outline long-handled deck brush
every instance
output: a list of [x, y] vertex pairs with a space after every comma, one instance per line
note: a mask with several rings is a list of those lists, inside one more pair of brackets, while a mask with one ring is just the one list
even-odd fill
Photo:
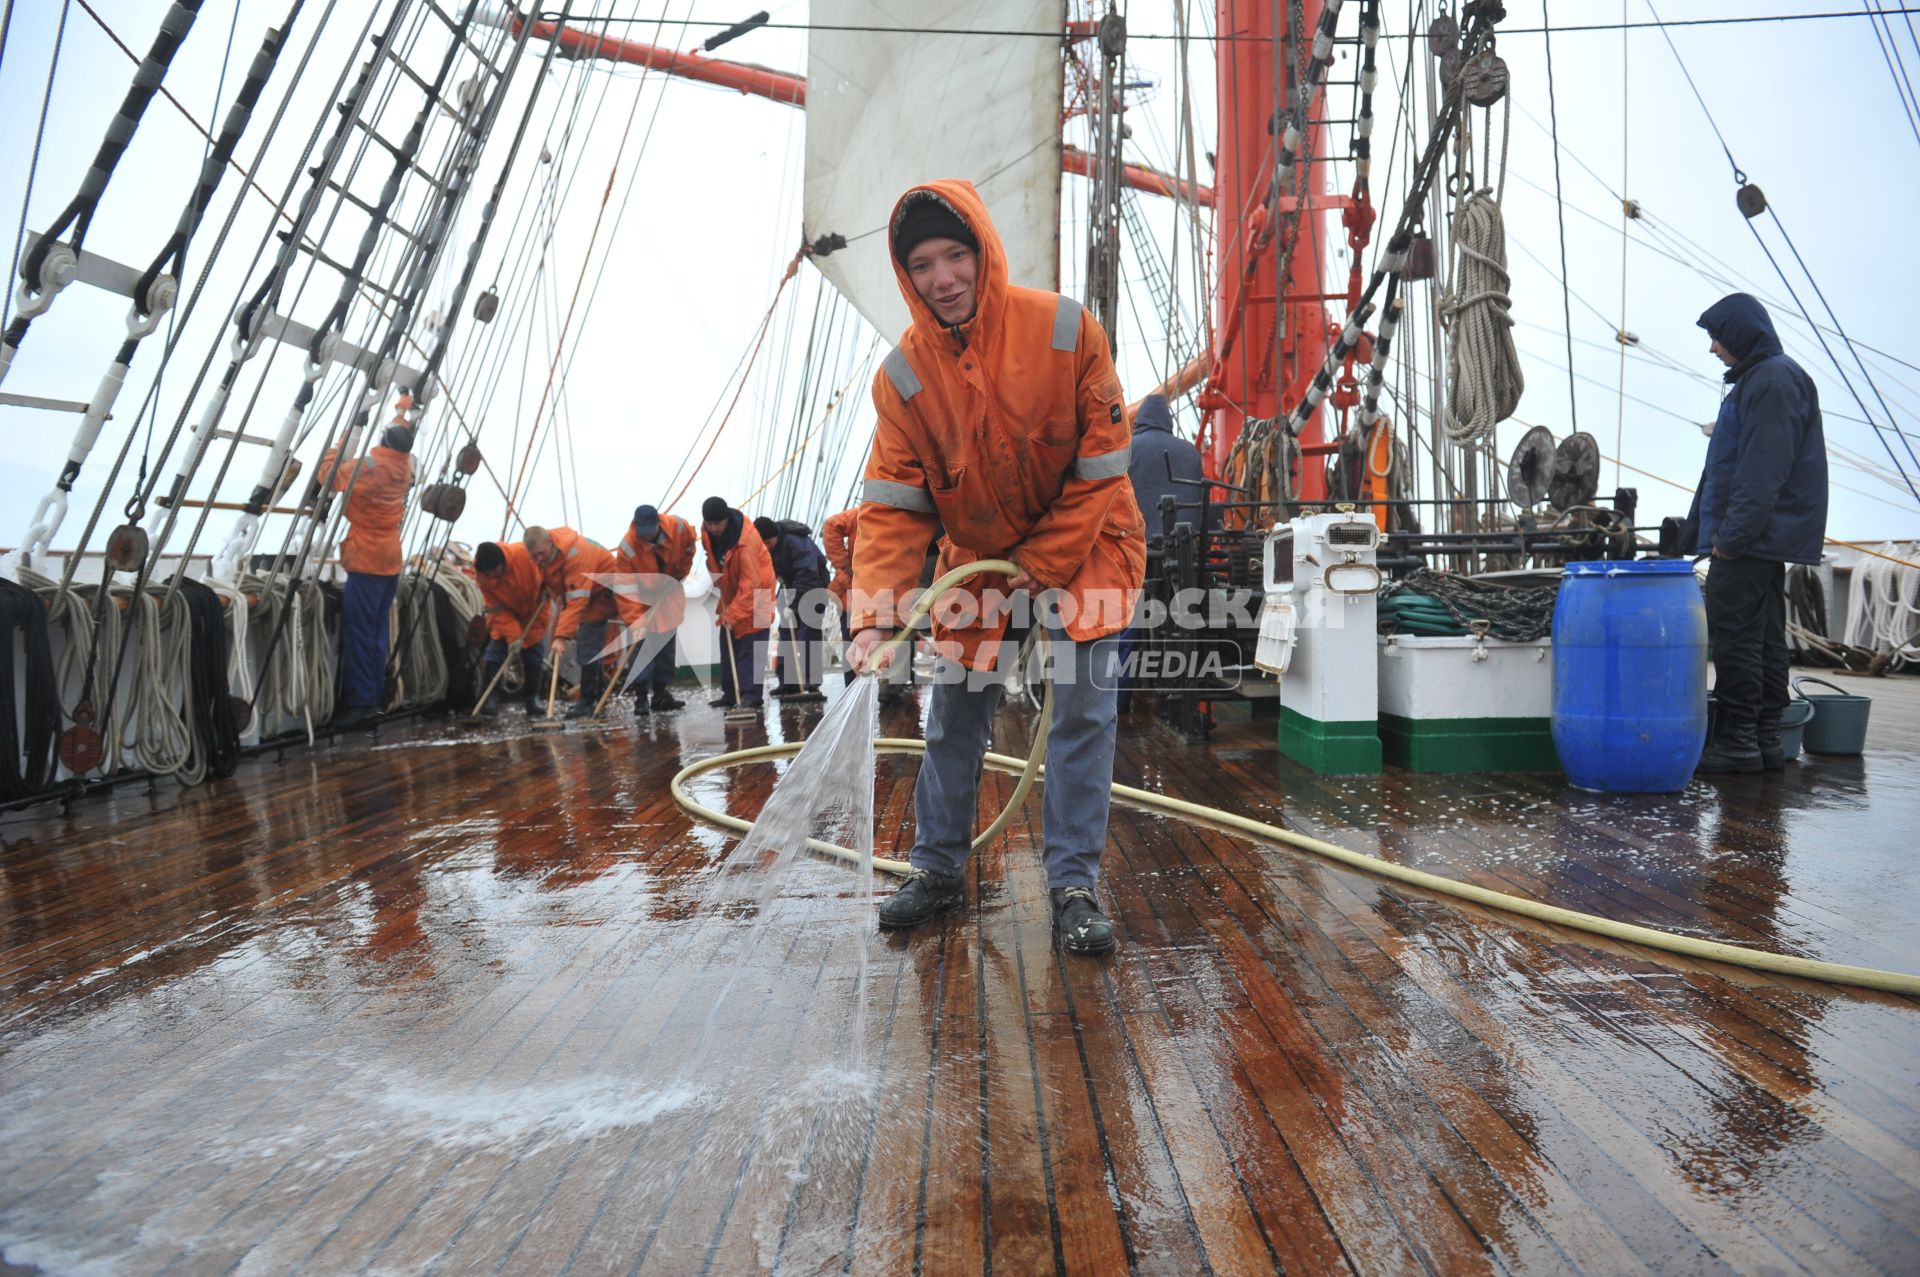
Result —
[[758, 717], [755, 707], [738, 703], [744, 689], [740, 686], [739, 668], [736, 662], [733, 640], [730, 628], [722, 626], [722, 631], [725, 642], [729, 676], [732, 683], [735, 702], [724, 711], [723, 720], [729, 722], [744, 722], [751, 721]]
[[509, 663], [516, 660], [522, 647], [523, 638], [516, 638], [509, 644], [504, 658], [480, 696], [469, 716], [471, 722], [478, 720], [492, 695], [501, 682]]
[[532, 723], [535, 730], [547, 731], [563, 729], [565, 725], [564, 721], [557, 716], [557, 688], [559, 673], [559, 654], [550, 650], [549, 655], [551, 670], [547, 712], [545, 717]]
[[785, 698], [789, 704], [822, 704], [826, 699], [825, 694], [808, 686], [806, 675], [808, 656], [798, 639], [797, 627], [790, 622], [792, 617], [788, 614], [788, 639], [794, 659], [792, 665], [796, 668], [800, 690]]

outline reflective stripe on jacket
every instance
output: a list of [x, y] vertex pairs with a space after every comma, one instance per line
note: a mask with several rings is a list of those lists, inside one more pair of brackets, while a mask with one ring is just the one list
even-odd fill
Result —
[[[399, 576], [403, 565], [401, 529], [412, 474], [411, 455], [383, 446], [374, 446], [364, 458], [343, 463], [333, 479], [334, 491], [345, 491], [352, 485], [344, 511], [349, 528], [340, 548], [340, 561], [347, 572], [385, 576]], [[320, 474], [324, 475], [334, 463], [338, 449], [330, 450], [322, 460]]]
[[[893, 226], [909, 200], [930, 192], [966, 223], [979, 243], [976, 313], [967, 323], [949, 330], [919, 297], [896, 256], [895, 274], [914, 321], [874, 379], [872, 394], [879, 421], [867, 465], [853, 563], [852, 628], [900, 622], [936, 527], [944, 527], [939, 570], [982, 558], [1011, 558], [1043, 587], [1060, 587], [1068, 635], [1079, 642], [1120, 631], [1130, 623], [1145, 571], [1144, 524], [1127, 476], [1130, 432], [1120, 384], [1100, 325], [1072, 299], [1010, 284], [1004, 250], [972, 184], [943, 179], [911, 190], [894, 209]], [[961, 658], [977, 668], [987, 661], [980, 648], [1005, 632], [1006, 616], [981, 616], [981, 593], [1006, 588], [1007, 577], [988, 574], [962, 585], [976, 620], [944, 624], [945, 600], [936, 609], [935, 639], [952, 639]]]
[[612, 619], [618, 610], [628, 622], [639, 619], [638, 608], [633, 606], [631, 616], [625, 616], [626, 608], [617, 609], [610, 582], [618, 569], [613, 553], [581, 533], [563, 526], [548, 530], [558, 555], [542, 567], [543, 580], [550, 593], [561, 600], [561, 611], [554, 627], [555, 638], [570, 640], [575, 637], [581, 624]]
[[625, 598], [631, 598], [647, 633], [665, 633], [677, 629], [685, 619], [685, 590], [678, 585], [688, 576], [693, 563], [695, 532], [691, 524], [675, 515], [660, 515], [660, 530], [665, 545], [640, 540], [630, 524], [615, 552], [617, 571], [624, 577], [641, 575], [670, 578], [674, 585], [656, 581], [621, 581], [615, 591], [623, 597], [622, 617], [626, 617]]

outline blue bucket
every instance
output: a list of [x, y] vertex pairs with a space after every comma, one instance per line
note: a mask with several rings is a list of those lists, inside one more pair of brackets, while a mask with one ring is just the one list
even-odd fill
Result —
[[[1794, 690], [1814, 706], [1813, 720], [1805, 730], [1805, 747], [1808, 753], [1843, 755], [1858, 755], [1864, 751], [1871, 704], [1870, 697], [1850, 693], [1826, 680], [1803, 675], [1793, 681]], [[1807, 693], [1802, 688], [1808, 682], [1829, 689], [1830, 693]]]
[[1691, 564], [1685, 560], [1581, 561], [1569, 564], [1557, 599], [1553, 629], [1554, 679], [1552, 732], [1562, 765], [1574, 786], [1607, 792], [1676, 792], [1688, 784], [1706, 739], [1707, 624], [1702, 594]]

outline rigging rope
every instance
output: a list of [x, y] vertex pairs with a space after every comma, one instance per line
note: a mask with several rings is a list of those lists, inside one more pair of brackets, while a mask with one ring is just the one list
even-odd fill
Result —
[[1497, 423], [1513, 414], [1525, 385], [1513, 339], [1504, 224], [1490, 187], [1475, 191], [1455, 215], [1453, 242], [1461, 257], [1452, 288], [1441, 293], [1440, 318], [1448, 337], [1448, 419], [1444, 426], [1448, 437], [1460, 443], [1492, 437]]

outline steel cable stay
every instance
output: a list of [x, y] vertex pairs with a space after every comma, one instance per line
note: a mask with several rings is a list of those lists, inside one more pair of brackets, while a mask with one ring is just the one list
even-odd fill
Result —
[[[461, 22], [450, 39], [420, 109], [402, 140], [396, 145], [368, 132], [388, 153], [393, 161], [379, 196], [368, 213], [368, 220], [330, 311], [316, 328], [304, 362], [302, 384], [284, 418], [242, 515], [215, 558], [211, 576], [237, 580], [241, 558], [251, 551], [263, 517], [285, 470], [297, 429], [302, 425], [320, 379], [333, 364], [340, 340], [340, 333], [374, 249], [389, 226], [391, 212], [463, 47], [461, 38], [479, 1], [468, 0]], [[366, 379], [348, 438], [337, 448], [333, 466], [315, 478], [315, 489], [324, 497], [347, 454], [360, 451], [352, 445], [382, 398], [394, 373], [392, 358], [412, 317], [413, 293], [425, 286], [417, 265], [399, 313], [387, 325], [387, 335], [366, 373]], [[448, 202], [443, 188], [430, 203], [443, 210]], [[308, 520], [305, 541], [311, 541], [312, 522]]]
[[[415, 402], [416, 412], [422, 419], [435, 400], [433, 395], [442, 388], [438, 371], [444, 363], [498, 214], [507, 183], [526, 137], [557, 44], [551, 44], [537, 72], [534, 86], [487, 200], [482, 207], [467, 252], [467, 256], [447, 306], [447, 317], [424, 369]], [[484, 456], [478, 454], [478, 431], [462, 419], [459, 431], [446, 430], [444, 451], [429, 452], [429, 471], [437, 471], [443, 481], [460, 484], [453, 474], [472, 474], [466, 465], [456, 462], [454, 450], [459, 434], [466, 437], [461, 451], [470, 446], [476, 455], [476, 464], [484, 464]], [[525, 48], [524, 38], [516, 43], [503, 84], [512, 82]], [[416, 502], [408, 507], [403, 525], [403, 537], [408, 525], [425, 519]]]
[[[205, 156], [197, 179], [173, 231], [137, 281], [126, 321], [126, 337], [90, 398], [53, 491], [41, 499], [21, 540], [21, 563], [33, 568], [47, 551], [65, 516], [68, 496], [114, 407], [139, 347], [175, 303], [187, 251], [231, 157], [276, 64], [286, 35], [305, 0], [294, 0], [285, 24], [267, 31], [209, 154]], [[77, 247], [87, 229], [84, 221], [74, 221], [74, 240]]]
[[[1646, 356], [1646, 366], [1677, 373], [1714, 390], [1717, 397], [1723, 385], [1721, 381], [1697, 370], [1678, 359], [1642, 342], [1634, 346], [1635, 351]], [[1876, 425], [1871, 418], [1823, 408], [1823, 417], [1868, 426]], [[1551, 267], [1518, 239], [1510, 238], [1509, 242], [1532, 260], [1551, 278], [1559, 282]], [[1568, 289], [1570, 295], [1611, 329], [1612, 322], [1577, 290]], [[1526, 321], [1515, 321], [1558, 337], [1561, 331]], [[1910, 441], [1912, 436], [1901, 430], [1897, 423], [1884, 428]], [[1579, 343], [1610, 349], [1613, 343], [1603, 343], [1576, 338]], [[1626, 394], [1625, 400], [1646, 404], [1646, 400]], [[1582, 375], [1581, 379], [1596, 385], [1606, 385]], [[1565, 365], [1556, 363], [1549, 365], [1563, 371], [1568, 371]], [[1796, 313], [1783, 308], [1783, 313], [1791, 315]], [[1695, 425], [1702, 424], [1680, 416]]]
[[[111, 656], [107, 668], [118, 668], [119, 611], [108, 603], [115, 562], [104, 560], [101, 583], [93, 589], [93, 610], [89, 612], [71, 588], [75, 572], [147, 411], [145, 404], [134, 419], [74, 552], [68, 555], [54, 598], [56, 606], [65, 602], [65, 627], [69, 640], [61, 652], [60, 687], [67, 687], [71, 670], [85, 652], [73, 722], [89, 729], [97, 706], [112, 694], [110, 686], [99, 686], [100, 634], [105, 634]], [[152, 296], [154, 278], [164, 265], [175, 282], [184, 274], [185, 251], [224, 172], [224, 163], [245, 128], [302, 0], [297, 0], [281, 29], [269, 29], [229, 112], [220, 141], [210, 141], [203, 153], [202, 172], [172, 238], [134, 290], [136, 311], [142, 298]], [[106, 407], [101, 407], [99, 391], [87, 408], [81, 432], [97, 435], [121, 383], [115, 379]], [[236, 4], [213, 100], [216, 110], [223, 95], [238, 26], [238, 8]], [[157, 395], [165, 360], [182, 335], [174, 325], [180, 314], [169, 306], [169, 331], [161, 368], [155, 372], [148, 403]], [[108, 769], [117, 767], [119, 755], [117, 736], [106, 740]], [[117, 361], [122, 380], [138, 339], [130, 340]], [[248, 679], [244, 648], [239, 648], [234, 673], [243, 685]], [[84, 451], [60, 478], [69, 489]], [[83, 734], [70, 748], [91, 749], [95, 739]], [[233, 621], [244, 636], [244, 612]], [[147, 467], [144, 454], [139, 479], [144, 483]], [[151, 423], [148, 419], [148, 449], [151, 444]], [[45, 537], [50, 550], [51, 529]]]
[[[593, 226], [582, 256], [581, 268], [574, 282], [567, 311], [536, 409], [528, 441], [528, 450], [509, 490], [508, 517], [512, 516], [515, 501], [524, 493], [524, 484], [529, 475], [535, 440], [539, 435], [546, 404], [552, 393], [555, 379], [558, 374], [561, 351], [567, 341], [599, 240], [619, 167], [629, 143], [643, 93], [637, 89], [597, 206]], [[653, 125], [650, 117], [647, 133], [641, 140], [640, 150], [636, 153], [634, 169], [637, 173]], [[626, 202], [623, 198], [621, 208], [623, 213]], [[597, 279], [593, 295], [598, 293]], [[630, 179], [628, 193], [633, 188]], [[587, 307], [591, 311], [591, 298]], [[503, 521], [502, 535], [506, 526]]]
[[[1851, 379], [1800, 299], [1791, 282], [1754, 224], [1757, 214], [1764, 209], [1768, 211], [1773, 221], [1843, 341], [1847, 341], [1846, 335], [1818, 283], [1793, 244], [1777, 214], [1762, 196], [1751, 213], [1747, 211], [1749, 205], [1743, 202], [1740, 210], [1750, 232], [1780, 279], [1809, 328], [1813, 330], [1834, 369], [1863, 414], [1867, 416], [1883, 446], [1901, 474], [1911, 495], [1920, 505], [1920, 490], [1906, 471], [1878, 422], [1872, 421], [1870, 412]], [[1744, 200], [1748, 191], [1759, 192], [1748, 184], [1747, 176], [1735, 159], [1712, 113], [1670, 35], [1662, 28], [1661, 32], [1687, 84], [1723, 151]], [[1878, 399], [1879, 394], [1877, 386], [1856, 351], [1855, 362]], [[1911, 443], [1901, 434], [1908, 456], [1920, 466], [1920, 456], [1916, 456]], [[1649, 11], [1659, 17], [1651, 0], [1645, 0]], [[1881, 408], [1886, 409], [1885, 400], [1880, 398]]]
[[[38, 171], [53, 87], [64, 43], [67, 21], [71, 8], [71, 0], [63, 0], [50, 54], [40, 110], [37, 120], [13, 247], [7, 261], [20, 261], [25, 240], [32, 197]], [[14, 292], [0, 278], [0, 332], [11, 325]], [[12, 4], [9, 0], [6, 15], [10, 27]]]
[[[421, 652], [428, 650], [414, 639], [420, 620], [426, 613], [423, 607], [415, 606], [403, 622], [403, 640], [396, 647], [394, 659], [389, 668], [391, 674], [402, 659], [418, 663], [422, 659]], [[422, 561], [428, 564], [427, 580], [430, 585], [437, 576], [440, 568], [445, 562], [445, 550], [451, 538], [451, 522], [439, 548], [431, 553], [426, 553], [424, 545], [419, 553]], [[635, 167], [628, 184], [627, 193], [630, 196], [634, 180], [637, 176], [640, 156], [644, 154], [645, 142], [643, 138], [640, 152], [636, 154]], [[560, 414], [566, 414], [570, 422], [570, 410], [565, 409], [564, 372], [561, 387], [561, 405], [556, 414], [556, 422]], [[507, 164], [503, 167], [500, 179], [500, 185], [504, 185], [507, 175], [511, 168], [513, 158], [509, 157]], [[594, 293], [589, 296], [587, 309], [590, 314], [594, 298], [597, 294], [599, 278], [597, 276]], [[526, 124], [530, 119], [533, 104], [530, 100], [527, 112], [522, 121], [522, 134]], [[448, 583], [456, 586], [469, 585], [464, 578], [455, 579], [448, 577]], [[557, 42], [550, 42], [547, 60], [551, 60], [554, 51], [558, 46]], [[522, 42], [532, 30], [530, 25], [522, 25]], [[620, 213], [616, 215], [616, 225], [621, 220], [627, 201], [623, 198]], [[578, 502], [578, 481], [576, 472], [575, 480], [576, 492], [576, 505]], [[546, 235], [550, 240], [553, 230], [550, 225]], [[498, 185], [494, 202], [497, 204], [499, 187]], [[614, 178], [610, 174], [609, 187]], [[553, 213], [557, 219], [557, 207]], [[542, 292], [541, 297], [545, 297], [546, 293]], [[516, 137], [516, 148], [519, 141]], [[424, 538], [430, 540], [430, 535]]]
[[[1636, 201], [1631, 201], [1633, 209], [1628, 221], [1642, 229], [1654, 242], [1635, 238], [1634, 243], [1693, 271], [1707, 282], [1732, 290], [1750, 293], [1785, 318], [1807, 327], [1810, 333], [1824, 332], [1847, 341], [1852, 347], [1918, 373], [1920, 365], [1812, 320], [1787, 302], [1777, 299], [1741, 276], [1740, 271]], [[1603, 188], [1618, 207], [1630, 203], [1563, 141], [1559, 149]], [[1614, 225], [1575, 204], [1573, 211], [1612, 230]], [[1518, 110], [1544, 134], [1548, 131], [1523, 106]], [[1516, 172], [1517, 179], [1547, 195], [1545, 188]], [[1717, 270], [1707, 270], [1700, 262], [1710, 262]]]
[[[406, 279], [397, 293], [396, 312], [376, 353], [350, 425], [338, 439], [330, 438], [333, 464], [315, 478], [307, 507], [289, 526], [276, 562], [288, 564], [287, 550], [297, 536], [301, 543], [286, 572], [290, 582], [302, 577], [317, 540], [323, 556], [333, 542], [359, 477], [358, 468], [334, 502], [333, 481], [350, 453], [360, 455], [366, 428], [393, 375], [394, 356], [436, 272], [453, 216], [477, 166], [486, 128], [509, 87], [487, 56], [481, 55], [481, 62], [496, 73], [492, 100], [482, 112], [472, 112], [458, 122], [444, 173], [432, 179], [433, 192], [423, 211], [426, 228], [422, 237], [408, 237], [409, 250], [401, 256]], [[352, 269], [361, 270], [403, 178], [413, 165], [421, 140], [439, 105], [448, 76], [467, 44], [478, 0], [470, 0], [454, 27], [438, 71], [427, 90], [424, 104], [401, 144], [382, 143], [396, 160]], [[253, 534], [246, 522], [255, 517], [251, 507], [228, 542], [229, 550]], [[281, 625], [269, 637], [266, 650], [270, 656], [285, 630]], [[224, 560], [216, 557], [215, 575], [232, 576], [218, 571]], [[237, 554], [227, 562], [237, 567]], [[336, 315], [344, 311], [336, 301]]]
[[[277, 224], [281, 217], [286, 203], [291, 198], [299, 177], [299, 170], [317, 142], [324, 120], [323, 116], [316, 124], [302, 153], [301, 162], [290, 177], [287, 188], [275, 210], [275, 217], [263, 234], [248, 269], [249, 275], [262, 256]], [[217, 346], [211, 346], [197, 373], [192, 387], [183, 402], [179, 414], [162, 450], [160, 460], [162, 465], [169, 454], [183, 427], [192, 403], [198, 392], [217, 352]], [[133, 590], [136, 595], [143, 591], [149, 577], [158, 568], [167, 533], [171, 531], [174, 515], [178, 512], [170, 509], [167, 522], [158, 543], [146, 557], [138, 562]], [[157, 470], [129, 503], [128, 514], [132, 527], [143, 540], [145, 533], [138, 528], [143, 515], [144, 502], [151, 498], [160, 481]], [[216, 244], [216, 253], [219, 243], [223, 243], [237, 215], [238, 205], [237, 201], [221, 231], [220, 239]], [[117, 686], [120, 669], [124, 659], [124, 653], [113, 661], [114, 675], [107, 683], [108, 687]], [[305, 57], [309, 58], [317, 47], [321, 32], [317, 26]], [[188, 301], [186, 312], [190, 316], [202, 293], [197, 289], [195, 295]], [[190, 544], [180, 560], [183, 571], [190, 560], [193, 548]], [[350, 61], [343, 69], [335, 87], [336, 94], [340, 84], [344, 84], [347, 71], [352, 66]], [[211, 507], [202, 510], [200, 524], [195, 528], [194, 538], [196, 542], [200, 526], [204, 526], [205, 518]], [[286, 109], [287, 99], [283, 99], [280, 110], [276, 115], [274, 124], [276, 128]], [[203, 268], [200, 284], [203, 289], [205, 281], [211, 267], [212, 253], [207, 266]], [[156, 392], [158, 381], [157, 376], [155, 384], [149, 388], [149, 401]], [[121, 458], [116, 461], [115, 469], [116, 475], [125, 455], [124, 447]], [[371, 27], [373, 14], [369, 14], [367, 28], [362, 31], [363, 37]], [[170, 345], [164, 358], [171, 358], [174, 349]], [[254, 170], [258, 168], [261, 156], [256, 155]], [[227, 458], [229, 462], [233, 454], [233, 447], [229, 447]], [[291, 253], [291, 235], [288, 246], [283, 252]], [[110, 715], [112, 706], [110, 702], [105, 708]], [[240, 302], [236, 300], [235, 310], [239, 310]], [[238, 438], [236, 433], [233, 444], [237, 446]], [[224, 461], [220, 473], [224, 475], [225, 465]], [[306, 64], [306, 59], [302, 58], [302, 69]], [[69, 571], [73, 564], [73, 559], [69, 560]], [[263, 140], [262, 156], [266, 148]], [[91, 533], [91, 522], [89, 528], [89, 538]], [[111, 489], [111, 480], [107, 486]]]
[[[425, 423], [437, 387], [439, 370], [444, 362], [499, 209], [505, 189], [524, 142], [539, 98], [539, 91], [558, 45], [550, 43], [536, 75], [536, 80], [495, 181], [482, 208], [433, 351], [421, 376], [413, 407], [415, 422]], [[477, 149], [489, 135], [524, 56], [531, 27], [523, 25], [493, 99], [473, 134]], [[416, 532], [419, 558], [430, 565], [424, 577], [417, 568], [414, 579], [420, 591], [434, 588], [458, 509], [446, 518], [447, 530], [435, 552], [428, 554], [426, 543], [432, 542], [433, 524], [427, 520]], [[401, 640], [394, 651], [413, 651], [412, 638], [421, 618], [418, 605], [404, 623]], [[459, 490], [463, 487], [455, 474], [472, 474], [470, 467], [456, 463], [450, 471], [443, 461], [439, 480]], [[469, 430], [467, 444], [478, 454], [477, 434]], [[450, 462], [455, 430], [446, 429]], [[463, 586], [478, 590], [462, 577], [452, 588]], [[391, 678], [398, 658], [387, 667]], [[476, 149], [473, 163], [477, 165], [480, 157]]]
[[80, 255], [99, 202], [175, 55], [191, 30], [203, 0], [172, 0], [147, 54], [142, 61], [74, 197], [25, 252], [18, 264], [19, 283], [14, 316], [0, 336], [0, 383], [4, 381], [17, 352], [36, 318], [45, 313], [78, 273]]
[[[341, 103], [338, 131], [329, 143], [322, 162], [308, 174], [313, 179], [295, 221], [296, 229], [309, 224], [340, 157], [351, 126], [365, 108], [373, 70], [394, 47], [405, 7], [404, 2], [395, 8], [390, 23], [376, 44], [376, 54], [363, 68], [353, 90]], [[276, 300], [285, 285], [293, 254], [299, 248], [303, 235], [297, 230], [286, 235], [278, 259], [266, 280], [247, 305], [236, 304], [236, 325], [241, 335], [235, 339], [235, 356], [241, 355], [244, 346], [259, 339], [264, 315], [262, 307]], [[195, 466], [183, 465], [175, 491], [162, 501], [162, 506], [171, 506], [164, 531], [170, 533], [177, 515], [186, 480], [194, 472]], [[225, 400], [244, 358], [236, 357], [216, 396], [214, 411], [201, 421], [209, 433]], [[181, 557], [182, 567], [190, 559], [214, 504], [205, 501], [189, 542]], [[213, 491], [217, 493], [237, 449], [239, 438], [236, 432], [215, 476]], [[140, 585], [157, 569], [165, 544], [156, 544], [141, 567]], [[167, 607], [178, 588], [181, 575], [177, 573], [167, 586]], [[300, 289], [304, 289], [317, 264], [317, 257], [310, 259]], [[263, 678], [271, 672], [273, 653], [267, 652], [262, 661]], [[256, 402], [265, 384], [265, 372], [253, 395]], [[344, 179], [335, 179], [342, 188], [352, 180], [351, 170]], [[368, 150], [363, 145], [355, 159], [355, 167]], [[182, 406], [181, 418], [183, 422], [190, 404]], [[338, 213], [339, 205], [337, 201], [328, 224]], [[309, 140], [309, 154], [318, 132], [317, 126], [314, 138]], [[350, 61], [342, 73], [341, 81], [352, 65]], [[207, 363], [209, 367], [214, 354], [210, 350]], [[286, 198], [291, 198], [291, 181]]]

